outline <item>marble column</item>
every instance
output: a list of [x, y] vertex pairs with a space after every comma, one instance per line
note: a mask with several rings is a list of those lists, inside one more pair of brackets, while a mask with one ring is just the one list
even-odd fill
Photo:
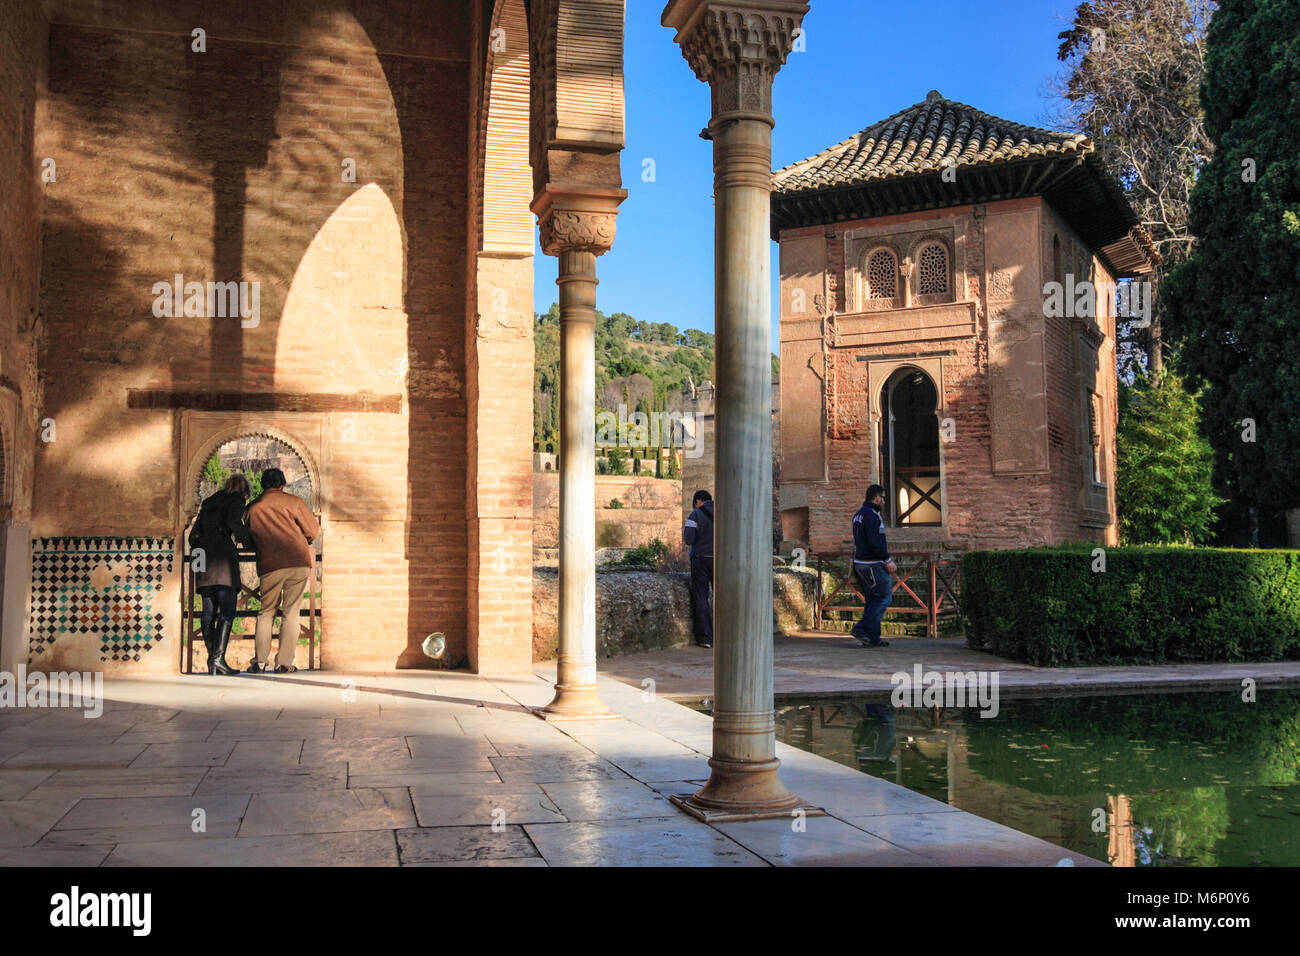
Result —
[[714, 148], [715, 192], [715, 332], [716, 336], [715, 489], [715, 705], [710, 781], [694, 795], [677, 801], [683, 809], [709, 820], [785, 815], [802, 805], [778, 778], [773, 701], [772, 488], [771, 441], [770, 288], [771, 92], [773, 78], [784, 62], [808, 4], [773, 0], [673, 0], [664, 10], [663, 25], [677, 29], [676, 38], [688, 63], [711, 90], [712, 116], [708, 129]]
[[596, 682], [595, 533], [595, 354], [596, 259], [613, 245], [617, 205], [626, 194], [622, 189], [565, 189], [551, 184], [534, 205], [539, 221], [542, 251], [557, 258], [561, 336], [560, 489], [558, 655], [557, 681], [554, 699], [538, 713], [546, 719], [618, 718], [600, 699]]

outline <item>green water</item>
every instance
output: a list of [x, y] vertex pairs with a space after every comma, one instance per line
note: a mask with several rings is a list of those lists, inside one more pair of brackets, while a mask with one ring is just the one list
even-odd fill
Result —
[[783, 742], [892, 781], [933, 798], [1098, 859], [1133, 866], [1300, 866], [1300, 691], [1258, 691], [1256, 703], [1243, 702], [1241, 692], [1197, 691], [1188, 693], [1002, 700], [998, 716], [983, 719], [976, 709], [896, 709], [888, 702], [848, 698], [777, 706], [777, 737]]

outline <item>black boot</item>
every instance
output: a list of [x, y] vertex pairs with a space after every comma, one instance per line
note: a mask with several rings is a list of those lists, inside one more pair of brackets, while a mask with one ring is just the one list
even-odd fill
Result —
[[216, 645], [215, 634], [217, 623], [215, 619], [201, 619], [202, 639], [207, 651], [207, 672], [210, 676], [215, 674], [214, 663], [214, 653]]
[[214, 639], [215, 647], [210, 660], [216, 663], [210, 663], [210, 673], [226, 676], [237, 675], [239, 671], [226, 664], [225, 656], [232, 625], [231, 621], [222, 618], [216, 625], [216, 633]]

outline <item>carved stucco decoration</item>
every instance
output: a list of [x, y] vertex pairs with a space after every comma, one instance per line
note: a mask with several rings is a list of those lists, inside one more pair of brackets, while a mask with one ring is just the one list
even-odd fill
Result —
[[677, 39], [684, 57], [698, 78], [711, 86], [714, 119], [733, 113], [770, 115], [772, 82], [789, 55], [803, 16], [809, 10], [806, 3], [767, 0], [759, 3], [715, 3], [710, 0], [674, 0], [664, 12], [663, 24], [678, 29]]
[[553, 209], [540, 220], [540, 243], [545, 254], [554, 256], [566, 251], [582, 251], [601, 255], [612, 247], [616, 230], [616, 215], [608, 213], [561, 209]]

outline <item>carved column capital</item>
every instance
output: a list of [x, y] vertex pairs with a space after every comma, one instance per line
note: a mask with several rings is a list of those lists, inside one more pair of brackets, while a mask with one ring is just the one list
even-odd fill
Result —
[[549, 184], [534, 202], [532, 208], [538, 218], [541, 246], [545, 255], [558, 256], [565, 252], [588, 252], [598, 256], [611, 249], [615, 236], [618, 205], [627, 194], [626, 190], [603, 187], [571, 187]]
[[771, 82], [787, 59], [809, 4], [792, 0], [672, 0], [664, 11], [662, 23], [677, 30], [676, 39], [686, 60], [699, 78], [711, 86], [714, 122], [718, 122], [734, 114], [771, 118]]

